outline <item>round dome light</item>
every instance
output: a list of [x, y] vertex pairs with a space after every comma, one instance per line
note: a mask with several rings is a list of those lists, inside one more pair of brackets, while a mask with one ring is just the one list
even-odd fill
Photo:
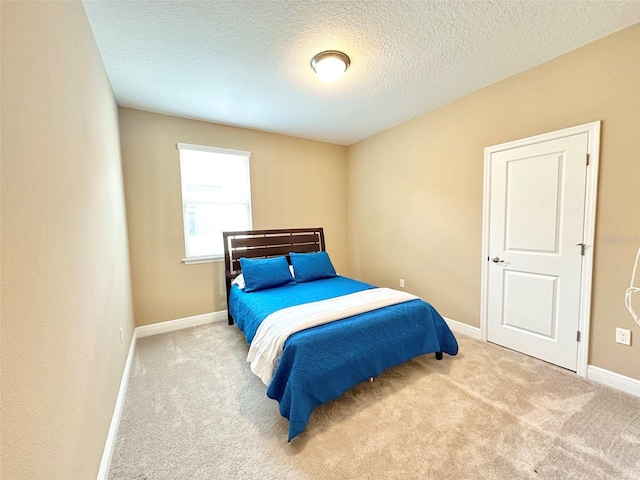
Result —
[[314, 70], [322, 81], [329, 83], [333, 83], [340, 79], [350, 64], [350, 60], [348, 56], [342, 52], [330, 50], [331, 51], [324, 51], [315, 55], [311, 61], [311, 65]]

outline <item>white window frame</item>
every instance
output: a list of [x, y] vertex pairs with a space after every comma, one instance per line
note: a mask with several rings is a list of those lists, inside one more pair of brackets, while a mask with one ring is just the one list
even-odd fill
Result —
[[187, 249], [187, 240], [189, 224], [189, 217], [187, 214], [187, 204], [185, 200], [185, 187], [182, 169], [183, 167], [181, 154], [183, 150], [188, 151], [196, 151], [229, 155], [234, 155], [238, 157], [238, 161], [246, 161], [247, 198], [248, 218], [248, 230], [252, 229], [252, 214], [250, 176], [250, 163], [251, 151], [238, 150], [207, 146], [183, 143], [177, 143], [177, 148], [180, 154], [181, 197], [182, 203], [183, 231], [184, 250], [185, 255], [182, 261], [186, 264], [190, 264], [220, 261], [224, 259], [224, 253], [200, 256], [188, 256]]

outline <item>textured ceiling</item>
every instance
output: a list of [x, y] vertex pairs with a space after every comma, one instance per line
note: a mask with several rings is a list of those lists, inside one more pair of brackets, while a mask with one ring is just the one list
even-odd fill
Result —
[[[627, 1], [537, 0], [410, 1], [394, 0], [345, 1], [280, 0], [240, 1], [127, 1], [85, 0], [83, 2], [117, 100], [119, 105], [150, 111], [346, 145], [351, 144], [619, 30], [640, 22], [640, 0]], [[314, 54], [327, 49], [342, 50], [351, 57], [351, 66], [341, 81], [332, 85], [319, 82], [309, 63]]]

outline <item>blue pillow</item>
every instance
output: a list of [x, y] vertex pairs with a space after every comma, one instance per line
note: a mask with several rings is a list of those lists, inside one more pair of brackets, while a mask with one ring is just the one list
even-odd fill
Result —
[[337, 274], [326, 251], [312, 253], [300, 253], [291, 252], [290, 255], [291, 264], [293, 265], [295, 278], [298, 283], [307, 282], [320, 279], [336, 277]]
[[239, 259], [245, 283], [245, 287], [244, 291], [247, 293], [266, 289], [295, 284], [296, 280], [292, 277], [287, 260], [283, 255], [279, 257], [252, 259], [243, 257]]

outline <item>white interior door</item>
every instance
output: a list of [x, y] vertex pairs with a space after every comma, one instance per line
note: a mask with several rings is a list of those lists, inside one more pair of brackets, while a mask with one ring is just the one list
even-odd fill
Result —
[[577, 362], [581, 298], [581, 286], [584, 250], [585, 202], [589, 133], [584, 132], [550, 140], [492, 152], [488, 158], [490, 175], [486, 301], [487, 319], [487, 340], [575, 371]]

